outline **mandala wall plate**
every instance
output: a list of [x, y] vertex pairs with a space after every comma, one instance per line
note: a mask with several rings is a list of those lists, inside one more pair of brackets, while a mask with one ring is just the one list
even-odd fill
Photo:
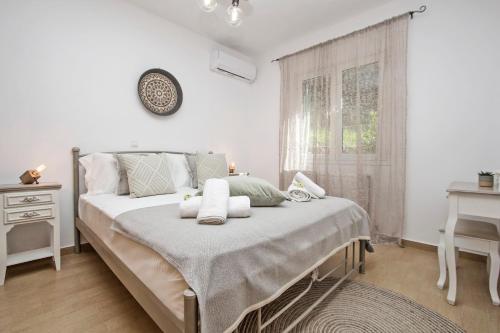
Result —
[[183, 98], [182, 90], [178, 82], [174, 76], [165, 70], [159, 69], [150, 69], [141, 75], [138, 84], [138, 90], [139, 96], [144, 106], [150, 111], [158, 115], [166, 116], [175, 113], [181, 106]]

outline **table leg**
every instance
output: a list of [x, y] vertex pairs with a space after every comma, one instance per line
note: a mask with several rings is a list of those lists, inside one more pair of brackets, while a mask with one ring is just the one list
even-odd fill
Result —
[[457, 289], [457, 284], [456, 261], [455, 254], [454, 233], [457, 221], [458, 221], [458, 196], [451, 194], [449, 196], [449, 210], [448, 219], [446, 223], [445, 230], [445, 248], [446, 261], [448, 269], [449, 277], [449, 288], [447, 298], [448, 304], [455, 305]]
[[445, 252], [446, 254], [445, 247], [445, 239], [444, 233], [440, 233], [439, 239], [438, 252], [438, 260], [439, 264], [440, 274], [437, 284], [437, 285], [439, 289], [443, 289], [446, 279], [447, 272], [446, 265]]
[[7, 234], [0, 225], [0, 230], [2, 231], [0, 235], [0, 286], [3, 286], [5, 279], [6, 270], [7, 258], [7, 244], [6, 237], [7, 239]]
[[500, 301], [498, 293], [497, 286], [500, 269], [500, 265], [499, 246], [491, 246], [489, 256], [490, 261], [489, 282], [489, 288], [492, 301], [493, 305], [498, 306], [500, 305]]
[[56, 271], [60, 271], [60, 235], [59, 224], [59, 220], [55, 219], [49, 222], [48, 222], [51, 226], [51, 245], [53, 252], [53, 259], [55, 266]]
[[9, 224], [11, 225], [0, 225], [0, 286], [4, 285], [5, 278], [7, 265], [7, 235], [14, 226], [14, 224]]

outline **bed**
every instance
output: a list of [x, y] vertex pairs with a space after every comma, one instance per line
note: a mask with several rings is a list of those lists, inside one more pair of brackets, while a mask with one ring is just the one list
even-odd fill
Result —
[[[117, 218], [139, 209], [179, 202], [187, 194], [191, 194], [196, 190], [188, 188], [182, 188], [175, 194], [134, 199], [123, 196], [109, 195], [89, 196], [82, 194], [81, 185], [82, 172], [78, 161], [81, 156], [79, 148], [74, 148], [73, 153], [75, 236], [75, 251], [80, 253], [80, 234], [82, 234], [125, 286], [157, 324], [165, 332], [181, 332], [192, 333], [200, 331], [200, 314], [197, 294], [192, 290], [183, 275], [179, 269], [158, 252], [143, 244], [115, 231], [111, 226], [116, 222]], [[330, 255], [345, 249], [356, 241], [360, 242], [359, 262], [355, 263], [353, 258], [351, 269], [347, 271], [347, 262], [341, 264], [346, 270], [344, 277], [332, 287], [331, 292], [357, 269], [363, 274], [365, 263], [365, 249], [369, 236], [353, 238], [336, 248], [331, 249]], [[326, 258], [318, 258], [314, 265], [301, 272], [293, 282], [310, 274], [312, 283], [326, 277], [319, 277], [317, 268]], [[260, 307], [274, 299], [287, 288], [288, 283], [271, 297], [251, 308], [246, 309], [260, 311]], [[257, 327], [259, 331], [267, 326], [269, 322], [262, 323], [259, 316]], [[338, 269], [341, 265], [334, 267], [328, 274]], [[144, 152], [125, 152], [129, 153], [146, 153]]]

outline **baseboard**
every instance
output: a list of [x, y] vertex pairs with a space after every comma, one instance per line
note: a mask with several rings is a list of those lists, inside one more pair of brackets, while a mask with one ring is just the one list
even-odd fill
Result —
[[437, 250], [437, 246], [427, 243], [420, 242], [411, 240], [403, 239], [402, 240], [402, 246], [405, 247], [409, 247], [416, 248], [427, 251], [436, 252]]
[[[408, 240], [403, 239], [402, 242], [403, 247], [410, 247], [433, 252], [437, 252], [437, 246], [431, 244]], [[470, 259], [476, 261], [482, 262], [486, 262], [486, 256], [479, 255], [477, 254], [464, 251], [460, 251], [460, 257]]]
[[[75, 253], [74, 252], [74, 246], [70, 245], [72, 246], [69, 246], [61, 248], [61, 256], [62, 256]], [[92, 246], [88, 243], [82, 243], [81, 246], [82, 251], [91, 251], [93, 250]]]

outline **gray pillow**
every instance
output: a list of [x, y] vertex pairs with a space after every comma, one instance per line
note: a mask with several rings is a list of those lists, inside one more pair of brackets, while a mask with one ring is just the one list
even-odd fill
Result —
[[167, 157], [163, 154], [159, 155], [155, 154], [144, 156], [131, 155], [117, 155], [120, 163], [126, 170], [130, 192], [130, 197], [135, 198], [163, 194], [168, 194], [177, 192], [169, 169]]
[[[287, 199], [285, 195], [266, 180], [254, 177], [246, 176], [228, 176], [228, 177], [223, 178], [229, 182], [230, 196], [248, 196], [250, 200], [250, 205], [254, 207], [276, 206]], [[194, 195], [203, 195], [203, 191], [199, 191]]]
[[114, 154], [118, 162], [119, 172], [119, 181], [117, 189], [117, 195], [127, 195], [130, 193], [127, 174], [125, 166], [121, 163], [119, 157], [117, 156], [130, 156], [130, 158], [134, 158], [134, 157], [138, 158], [142, 156], [154, 155], [151, 153], [135, 153], [133, 154]]
[[226, 159], [224, 154], [209, 154], [197, 153], [196, 158], [196, 168], [198, 183], [198, 188], [203, 189], [204, 184], [207, 179], [214, 178], [222, 178], [228, 176], [228, 167]]
[[196, 165], [197, 155], [195, 154], [185, 154], [186, 158], [188, 162], [189, 170], [191, 178], [193, 188], [198, 188], [198, 184], [197, 171]]

